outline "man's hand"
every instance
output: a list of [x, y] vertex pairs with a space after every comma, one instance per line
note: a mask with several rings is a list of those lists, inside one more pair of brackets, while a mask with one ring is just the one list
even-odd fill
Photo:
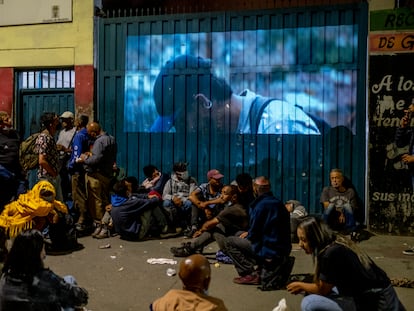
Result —
[[247, 237], [248, 233], [247, 231], [244, 232], [239, 235], [239, 237], [244, 239], [245, 238]]
[[192, 238], [196, 238], [202, 234], [203, 232], [201, 229], [196, 231], [195, 232], [192, 237]]
[[184, 204], [183, 203], [182, 199], [176, 196], [173, 196], [172, 200], [175, 206], [180, 207]]
[[403, 154], [401, 158], [402, 162], [403, 162], [407, 164], [412, 163], [414, 163], [414, 155], [404, 154], [404, 156]]

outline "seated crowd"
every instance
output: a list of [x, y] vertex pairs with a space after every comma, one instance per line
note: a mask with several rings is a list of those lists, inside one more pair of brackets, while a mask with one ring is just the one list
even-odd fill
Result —
[[[322, 217], [309, 217], [306, 208], [295, 197], [283, 202], [272, 193], [269, 178], [262, 176], [254, 178], [246, 173], [241, 173], [229, 184], [223, 185], [223, 175], [218, 169], [210, 169], [206, 174], [206, 181], [199, 183], [189, 173], [187, 163], [178, 162], [173, 165], [171, 174], [162, 172], [152, 164], [142, 167], [146, 178], [140, 183], [135, 176], [122, 176], [116, 165], [117, 146], [114, 137], [105, 133], [97, 122], [88, 122], [87, 116], [81, 116], [75, 121], [72, 112], [65, 112], [60, 117], [53, 113], [44, 113], [41, 118], [42, 130], [36, 139], [35, 148], [38, 158], [37, 182], [30, 188], [20, 167], [18, 157], [19, 138], [11, 128], [11, 120], [7, 113], [0, 112], [0, 144], [14, 147], [6, 154], [0, 154], [0, 178], [7, 191], [0, 194], [0, 260], [5, 262], [0, 281], [0, 310], [28, 310], [27, 306], [50, 304], [50, 310], [71, 309], [87, 304], [88, 292], [77, 285], [72, 277], [61, 278], [43, 266], [44, 253], [63, 254], [83, 248], [76, 239], [81, 235], [101, 239], [116, 235], [125, 240], [136, 241], [151, 238], [165, 238], [184, 235], [187, 241], [170, 249], [173, 256], [186, 257], [180, 264], [179, 276], [183, 283], [183, 289], [170, 291], [150, 305], [151, 310], [168, 310], [170, 305], [180, 306], [195, 303], [208, 309], [227, 310], [222, 300], [207, 295], [211, 272], [208, 260], [202, 255], [204, 247], [215, 241], [218, 246], [217, 258], [234, 265], [237, 275], [232, 279], [235, 284], [257, 285], [262, 291], [286, 288], [291, 294], [308, 293], [302, 303], [302, 310], [319, 310], [323, 307], [328, 310], [404, 310], [386, 274], [365, 254], [360, 251], [352, 240], [358, 240], [357, 229], [364, 222], [362, 209], [355, 191], [340, 169], [330, 171], [330, 186], [323, 188], [321, 195]], [[293, 241], [315, 258], [316, 266], [315, 283], [292, 282], [287, 285], [295, 260], [291, 253]], [[49, 301], [39, 300], [38, 290], [55, 298]], [[54, 136], [60, 121], [64, 127], [55, 143]], [[339, 266], [352, 267], [352, 271], [337, 273]], [[13, 241], [10, 251], [6, 246], [7, 238]], [[43, 287], [38, 286], [39, 279]]]

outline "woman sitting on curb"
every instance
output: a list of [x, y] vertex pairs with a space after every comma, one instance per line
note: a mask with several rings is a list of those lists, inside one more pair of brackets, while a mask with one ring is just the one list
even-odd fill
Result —
[[296, 294], [305, 292], [307, 294], [302, 301], [301, 306], [302, 310], [320, 310], [339, 311], [344, 310], [351, 311], [355, 310], [374, 311], [399, 311], [405, 309], [399, 300], [390, 280], [384, 271], [376, 265], [368, 255], [362, 252], [354, 242], [342, 236], [337, 236], [324, 224], [312, 217], [308, 217], [298, 225], [297, 233], [299, 238], [299, 244], [306, 252], [314, 257], [316, 263], [314, 283], [294, 282], [288, 284], [287, 288], [290, 293]]

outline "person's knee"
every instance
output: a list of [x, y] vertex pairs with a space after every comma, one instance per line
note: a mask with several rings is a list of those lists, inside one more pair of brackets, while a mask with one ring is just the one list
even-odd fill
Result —
[[318, 295], [311, 294], [304, 297], [301, 303], [301, 310], [304, 311], [310, 311], [319, 310], [317, 309], [321, 306], [320, 305], [318, 302]]

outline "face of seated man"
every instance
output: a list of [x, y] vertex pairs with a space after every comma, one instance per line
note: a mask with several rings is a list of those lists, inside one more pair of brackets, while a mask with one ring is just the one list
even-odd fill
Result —
[[343, 186], [343, 182], [344, 178], [342, 174], [338, 172], [331, 172], [330, 176], [331, 186], [337, 189], [337, 190], [341, 190], [341, 189]]

